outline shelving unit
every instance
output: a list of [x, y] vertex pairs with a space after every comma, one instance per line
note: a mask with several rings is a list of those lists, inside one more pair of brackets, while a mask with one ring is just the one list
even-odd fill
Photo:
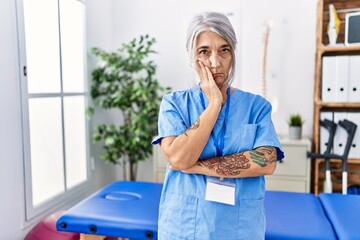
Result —
[[[360, 45], [356, 45], [349, 46], [341, 45], [344, 41], [345, 31], [345, 17], [346, 13], [356, 12], [360, 11], [360, 0], [318, 0], [317, 25], [317, 38], [315, 74], [314, 108], [314, 120], [313, 133], [314, 149], [318, 154], [320, 151], [320, 114], [323, 112], [360, 112], [360, 101], [356, 102], [326, 102], [322, 100], [322, 77], [323, 57], [325, 56], [360, 55]], [[327, 28], [330, 17], [329, 16], [329, 4], [333, 4], [341, 21], [340, 30], [337, 41], [338, 45], [332, 46], [328, 46]], [[315, 194], [321, 193], [322, 186], [322, 182], [324, 179], [324, 159], [315, 159], [314, 168], [313, 190]], [[356, 184], [360, 184], [360, 158], [349, 159], [348, 165], [349, 171], [348, 180], [348, 185]], [[341, 161], [332, 159], [331, 164], [332, 169], [336, 169], [332, 175], [333, 185], [334, 192], [341, 192], [341, 183], [339, 186], [338, 182], [341, 182], [341, 172], [338, 173], [337, 169], [341, 169]], [[358, 131], [360, 131], [360, 126], [358, 126]]]

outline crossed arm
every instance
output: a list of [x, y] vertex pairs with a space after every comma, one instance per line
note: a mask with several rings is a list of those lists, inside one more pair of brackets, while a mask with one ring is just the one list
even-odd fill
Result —
[[[191, 174], [201, 174], [211, 176], [234, 178], [250, 177], [266, 175], [270, 175], [275, 171], [277, 157], [276, 148], [271, 146], [262, 146], [250, 151], [241, 152], [225, 156], [212, 158], [204, 160], [198, 160], [201, 153], [211, 133], [211, 128], [209, 133], [206, 136], [204, 129], [209, 130], [209, 126], [202, 126], [202, 120], [206, 114], [206, 109], [205, 112], [197, 119], [193, 125], [182, 134], [176, 137], [173, 136], [162, 139], [161, 147], [165, 156], [169, 162], [171, 170], [177, 170]], [[197, 141], [193, 141], [196, 137]], [[203, 135], [202, 138], [198, 135]]]
[[[276, 165], [276, 150], [274, 147], [262, 146], [264, 147], [259, 147], [251, 151], [247, 151], [233, 154], [221, 157], [217, 157], [209, 159], [204, 160], [200, 160], [194, 165], [187, 169], [182, 170], [183, 172], [191, 174], [201, 174], [211, 176], [230, 178], [235, 178], [252, 177], [266, 175], [270, 175], [274, 172]], [[171, 169], [175, 170], [175, 168], [171, 166]]]

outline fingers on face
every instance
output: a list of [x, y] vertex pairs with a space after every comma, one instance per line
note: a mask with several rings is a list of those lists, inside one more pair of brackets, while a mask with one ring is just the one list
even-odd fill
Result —
[[202, 61], [198, 60], [197, 62], [197, 66], [199, 70], [198, 72], [199, 72], [201, 80], [208, 80], [212, 79], [212, 74], [210, 70]]
[[210, 80], [214, 81], [212, 74], [209, 68], [210, 67], [205, 66], [206, 73], [207, 75], [207, 79]]
[[197, 64], [199, 68], [199, 72], [201, 80], [201, 81], [203, 80], [207, 80], [207, 74], [206, 72], [204, 63], [199, 60], [198, 59]]

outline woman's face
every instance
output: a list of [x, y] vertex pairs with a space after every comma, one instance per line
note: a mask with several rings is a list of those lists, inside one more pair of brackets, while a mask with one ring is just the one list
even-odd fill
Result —
[[[227, 41], [218, 34], [213, 32], [208, 31], [202, 33], [197, 37], [195, 45], [195, 61], [199, 60], [209, 67], [211, 71], [216, 84], [220, 87], [225, 83], [228, 78], [231, 69], [233, 58], [230, 45]], [[197, 67], [197, 71], [199, 74], [199, 70]]]

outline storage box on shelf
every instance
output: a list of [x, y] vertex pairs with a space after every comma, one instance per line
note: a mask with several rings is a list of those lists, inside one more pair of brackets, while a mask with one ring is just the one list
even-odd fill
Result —
[[[345, 18], [346, 14], [351, 12], [360, 11], [360, 0], [345, 1], [343, 0], [318, 0], [317, 35], [317, 42], [315, 76], [314, 107], [314, 122], [313, 133], [314, 149], [316, 153], [321, 153], [321, 145], [325, 143], [321, 136], [320, 119], [322, 114], [331, 115], [331, 119], [337, 123], [337, 116], [341, 116], [353, 121], [359, 126], [350, 154], [352, 154], [348, 164], [349, 172], [349, 180], [348, 184], [360, 184], [359, 172], [360, 166], [359, 144], [355, 141], [359, 141], [360, 115], [360, 82], [358, 78], [360, 77], [359, 65], [360, 61], [360, 45], [344, 46], [345, 26]], [[329, 19], [329, 4], [333, 4], [341, 21], [340, 30], [337, 40], [337, 45], [329, 46], [327, 34], [327, 30]], [[322, 183], [324, 179], [324, 159], [315, 159], [314, 168], [314, 193], [317, 194], [322, 191]], [[331, 160], [331, 164], [333, 172], [340, 172], [333, 174], [334, 182], [333, 187], [336, 192], [341, 192], [341, 162], [338, 160]], [[335, 142], [334, 148], [341, 147], [342, 142]], [[353, 119], [349, 119], [349, 116], [356, 117]], [[329, 80], [328, 76], [335, 78]], [[340, 185], [336, 183], [340, 181]], [[327, 86], [332, 84], [332, 87]]]

